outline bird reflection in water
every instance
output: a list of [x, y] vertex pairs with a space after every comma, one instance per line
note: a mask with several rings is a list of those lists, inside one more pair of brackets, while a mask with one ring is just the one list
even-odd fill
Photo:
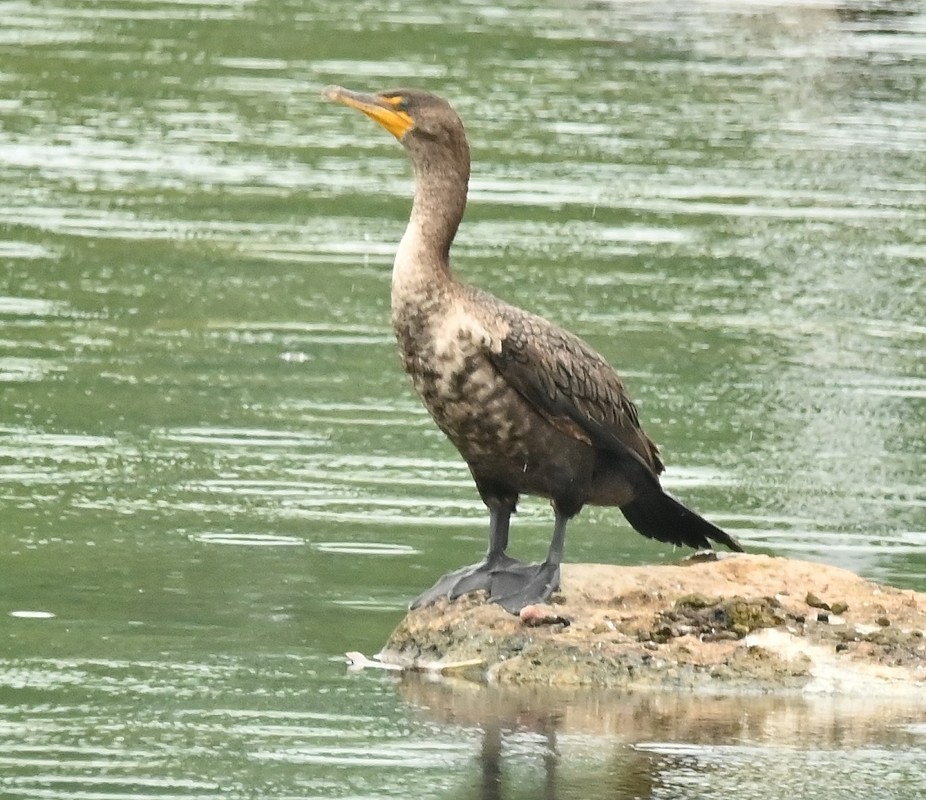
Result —
[[[692, 692], [488, 687], [471, 681], [446, 679], [440, 681], [407, 672], [396, 685], [404, 700], [423, 717], [447, 729], [479, 731], [478, 778], [448, 793], [447, 798], [577, 800], [606, 797], [610, 800], [646, 800], [656, 795], [665, 796], [666, 786], [716, 781], [717, 764], [728, 759], [729, 775], [741, 774], [745, 752], [758, 761], [779, 762], [782, 748], [790, 753], [796, 741], [812, 743], [814, 748], [847, 754], [873, 747], [883, 749], [892, 737], [905, 742], [905, 725], [922, 721], [923, 703], [912, 703], [909, 696], [870, 698], [800, 695], [714, 695]], [[764, 797], [765, 783], [758, 777], [751, 797]]]
[[[555, 713], [534, 716], [523, 714], [516, 720], [506, 720], [497, 716], [485, 721], [481, 727], [482, 737], [479, 759], [481, 774], [478, 798], [482, 800], [511, 800], [516, 797], [531, 797], [540, 800], [563, 800], [588, 796], [581, 783], [597, 784], [590, 794], [599, 794], [603, 782], [607, 787], [608, 797], [618, 800], [644, 800], [652, 795], [654, 765], [652, 755], [629, 748], [618, 748], [611, 756], [604, 770], [596, 769], [579, 782], [575, 774], [576, 763], [566, 763], [561, 771], [562, 756], [557, 742], [559, 721]], [[523, 735], [532, 731], [540, 736], [533, 740], [542, 763], [543, 771], [525, 779], [523, 766], [524, 752]], [[506, 754], [506, 738], [517, 735], [520, 740], [516, 755]]]
[[[641, 729], [632, 722], [640, 712], [639, 702], [626, 702], [621, 710], [614, 694], [562, 692], [550, 690], [509, 690], [483, 686], [465, 681], [436, 681], [420, 675], [405, 674], [399, 685], [404, 699], [434, 721], [479, 732], [478, 779], [448, 796], [484, 800], [509, 800], [526, 797], [554, 800], [600, 796], [604, 785], [613, 800], [643, 800], [651, 796], [654, 772], [658, 770], [658, 759], [651, 753], [635, 750], [611, 733], [615, 724], [629, 732]], [[563, 734], [567, 740], [565, 758], [559, 741]], [[643, 716], [649, 720], [664, 718], [661, 713]]]

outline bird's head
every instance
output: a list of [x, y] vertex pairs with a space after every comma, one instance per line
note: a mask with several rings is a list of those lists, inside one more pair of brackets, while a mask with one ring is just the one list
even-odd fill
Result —
[[447, 101], [426, 91], [414, 89], [392, 89], [369, 94], [351, 91], [338, 86], [328, 86], [322, 93], [325, 98], [359, 110], [377, 122], [396, 137], [406, 147], [418, 167], [431, 160], [430, 156], [435, 156], [444, 161], [465, 161], [468, 172], [469, 152], [462, 121]]

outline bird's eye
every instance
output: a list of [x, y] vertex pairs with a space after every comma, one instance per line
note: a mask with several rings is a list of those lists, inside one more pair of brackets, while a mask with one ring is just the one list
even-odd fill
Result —
[[395, 110], [407, 112], [409, 111], [409, 104], [407, 99], [401, 95], [394, 95], [386, 98], [387, 101]]

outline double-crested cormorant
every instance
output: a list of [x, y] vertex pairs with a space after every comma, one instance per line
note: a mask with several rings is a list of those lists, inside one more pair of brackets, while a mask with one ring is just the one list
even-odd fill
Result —
[[[645, 536], [667, 543], [709, 549], [711, 539], [741, 552], [736, 540], [664, 491], [657, 477], [664, 469], [656, 444], [641, 429], [636, 409], [615, 370], [583, 340], [540, 317], [507, 304], [488, 293], [459, 281], [450, 270], [449, 250], [465, 209], [470, 168], [469, 147], [461, 120], [445, 100], [421, 90], [395, 89], [367, 95], [329, 86], [324, 97], [364, 112], [403, 143], [415, 170], [413, 211], [394, 260], [391, 296], [392, 320], [404, 367], [432, 417], [465, 458], [490, 517], [488, 550], [484, 561], [447, 574], [411, 604], [416, 607], [481, 589], [513, 614], [526, 605], [546, 600], [558, 587], [567, 522], [587, 504], [618, 506], [633, 528]], [[547, 558], [541, 564], [524, 564], [506, 555], [510, 518], [522, 493], [550, 498], [556, 519]]]

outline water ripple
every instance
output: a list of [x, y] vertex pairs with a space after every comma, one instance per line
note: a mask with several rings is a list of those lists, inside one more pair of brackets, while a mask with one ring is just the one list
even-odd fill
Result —
[[160, 436], [163, 440], [178, 443], [217, 446], [231, 446], [241, 448], [283, 448], [287, 449], [308, 447], [315, 448], [326, 442], [327, 437], [319, 434], [302, 433], [264, 429], [251, 429], [208, 427], [198, 428], [190, 427], [163, 431]]
[[68, 311], [65, 303], [38, 298], [0, 296], [0, 315], [6, 316], [29, 317], [53, 317], [63, 315]]
[[394, 555], [414, 555], [421, 552], [408, 545], [391, 543], [369, 542], [339, 542], [321, 542], [313, 544], [312, 548], [324, 553], [340, 555], [358, 555], [371, 556]]
[[207, 544], [230, 545], [252, 547], [296, 547], [305, 545], [305, 540], [299, 537], [258, 533], [248, 534], [221, 532], [205, 532], [191, 535], [190, 540]]

